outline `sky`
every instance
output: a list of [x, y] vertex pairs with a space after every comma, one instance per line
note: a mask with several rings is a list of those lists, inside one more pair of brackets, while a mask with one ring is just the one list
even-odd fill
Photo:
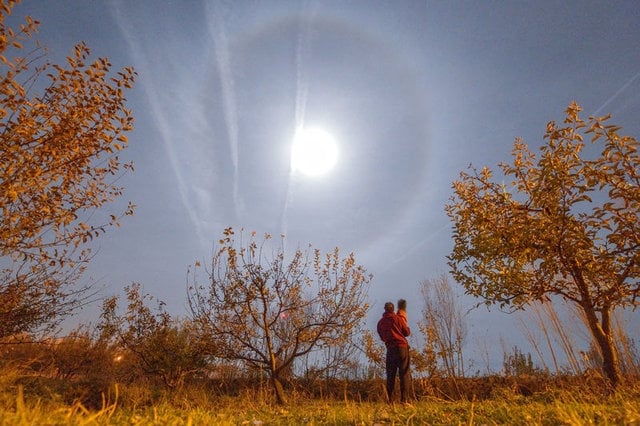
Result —
[[[109, 57], [115, 68], [132, 65], [139, 75], [135, 88], [126, 95], [136, 121], [124, 159], [135, 162], [135, 172], [120, 180], [126, 188], [122, 201], [108, 208], [116, 211], [130, 200], [137, 205], [136, 213], [96, 242], [96, 255], [84, 279], [98, 283], [104, 295], [120, 294], [124, 286], [137, 281], [147, 292], [166, 302], [171, 314], [186, 315], [186, 268], [197, 260], [207, 263], [224, 228], [230, 227], [285, 236], [288, 248], [312, 246], [327, 251], [337, 246], [345, 256], [349, 252], [374, 275], [369, 294], [372, 306], [367, 324], [374, 326], [386, 300], [408, 299], [410, 319], [420, 317], [420, 283], [448, 271], [446, 257], [452, 247], [451, 223], [444, 210], [453, 182], [468, 165], [493, 167], [509, 158], [514, 139], [521, 136], [534, 150], [540, 146], [547, 121], [563, 119], [563, 110], [575, 99], [584, 109], [584, 115], [613, 113], [613, 122], [623, 127], [623, 133], [640, 136], [640, 4], [636, 1], [330, 1], [326, 0], [272, 1], [138, 0], [134, 1], [26, 0], [14, 10], [15, 18], [28, 14], [42, 22], [38, 38], [49, 49], [52, 62], [62, 62], [77, 42], [86, 41], [95, 57]], [[339, 153], [335, 166], [322, 176], [309, 177], [291, 169], [290, 154], [293, 137], [299, 126], [321, 128], [334, 138]], [[506, 335], [518, 339], [514, 316], [483, 308], [470, 311], [470, 344], [498, 345]], [[97, 311], [88, 308], [79, 317], [96, 319]], [[478, 301], [464, 298], [462, 303], [469, 307]]]

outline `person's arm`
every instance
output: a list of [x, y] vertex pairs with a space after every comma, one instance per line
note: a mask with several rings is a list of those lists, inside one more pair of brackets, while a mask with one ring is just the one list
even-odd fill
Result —
[[403, 336], [407, 337], [410, 336], [410, 329], [406, 320], [407, 319], [404, 319], [400, 321], [401, 325], [401, 329]]

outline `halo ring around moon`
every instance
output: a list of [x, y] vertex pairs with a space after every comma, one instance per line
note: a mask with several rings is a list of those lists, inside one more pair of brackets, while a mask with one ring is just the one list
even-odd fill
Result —
[[[229, 48], [231, 53], [238, 120], [239, 186], [244, 205], [264, 213], [266, 227], [270, 217], [280, 221], [281, 213], [277, 207], [285, 204], [289, 159], [286, 153], [296, 124], [295, 118], [302, 106], [305, 123], [326, 127], [337, 140], [341, 154], [335, 175], [315, 190], [298, 190], [288, 212], [289, 231], [315, 245], [315, 240], [331, 238], [331, 244], [363, 252], [383, 243], [408, 227], [417, 212], [425, 186], [429, 161], [429, 138], [427, 96], [419, 78], [419, 70], [415, 69], [399, 49], [374, 31], [329, 15], [306, 17], [295, 14], [276, 17], [230, 39]], [[272, 176], [280, 176], [277, 187], [260, 186]], [[247, 189], [257, 184], [259, 196], [252, 195]], [[278, 129], [275, 123], [289, 122], [291, 127]], [[269, 74], [260, 72], [269, 66]]]

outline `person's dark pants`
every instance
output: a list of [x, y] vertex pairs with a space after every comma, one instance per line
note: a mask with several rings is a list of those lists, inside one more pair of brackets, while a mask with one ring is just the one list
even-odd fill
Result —
[[396, 375], [399, 375], [400, 385], [400, 390], [401, 402], [406, 402], [410, 388], [410, 365], [409, 350], [408, 346], [399, 346], [395, 347], [387, 347], [386, 364], [386, 373], [387, 377], [386, 388], [389, 403], [393, 401], [393, 397]]

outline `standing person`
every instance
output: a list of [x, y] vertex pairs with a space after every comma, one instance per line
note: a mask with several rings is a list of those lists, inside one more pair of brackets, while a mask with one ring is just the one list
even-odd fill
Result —
[[377, 331], [381, 339], [385, 344], [387, 350], [386, 357], [386, 388], [388, 401], [392, 403], [396, 375], [398, 375], [400, 380], [400, 398], [401, 402], [406, 403], [408, 398], [410, 376], [409, 349], [408, 342], [406, 337], [410, 335], [410, 330], [406, 321], [394, 312], [394, 304], [388, 301], [384, 306], [384, 312], [382, 317], [377, 324]]

